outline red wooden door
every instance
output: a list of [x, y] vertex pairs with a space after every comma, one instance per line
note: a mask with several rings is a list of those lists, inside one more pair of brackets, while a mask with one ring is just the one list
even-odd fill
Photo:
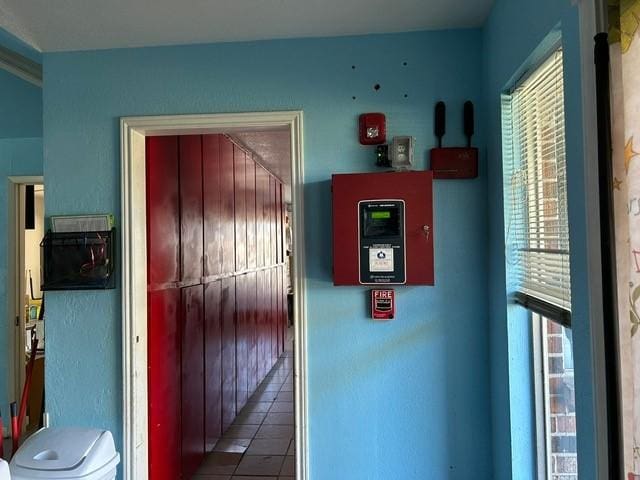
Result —
[[182, 467], [183, 479], [190, 479], [195, 473], [204, 457], [205, 447], [204, 427], [205, 423], [204, 414], [204, 351], [203, 288], [201, 284], [182, 289], [182, 336], [181, 385], [182, 398], [181, 405], [182, 439]]
[[264, 191], [264, 179], [267, 174], [262, 166], [256, 165], [256, 237], [257, 247], [256, 251], [257, 257], [257, 267], [263, 267], [266, 265], [265, 250], [265, 244], [266, 240], [265, 231], [264, 202], [265, 198]]
[[181, 474], [181, 392], [179, 387], [181, 374], [180, 367], [180, 291], [177, 287], [163, 290], [148, 292], [148, 402], [149, 448], [149, 478], [153, 480], [177, 480]]
[[220, 188], [221, 202], [220, 229], [222, 240], [222, 273], [233, 273], [235, 270], [235, 226], [234, 203], [234, 175], [233, 144], [226, 136], [220, 136], [220, 163], [219, 167], [220, 175]]
[[255, 269], [257, 265], [256, 222], [256, 166], [250, 155], [247, 155], [246, 170], [246, 180], [245, 184], [246, 192], [247, 231], [247, 269]]
[[210, 451], [222, 434], [222, 337], [221, 294], [221, 281], [216, 281], [205, 285], [205, 303], [204, 307], [205, 323], [205, 330], [204, 334], [205, 340], [204, 352], [205, 358], [205, 443], [206, 451]]
[[258, 337], [257, 324], [257, 302], [256, 298], [257, 286], [257, 274], [254, 272], [248, 274], [247, 279], [247, 304], [248, 314], [247, 318], [248, 330], [248, 383], [249, 397], [255, 392], [258, 384], [258, 354], [257, 341]]
[[221, 305], [222, 317], [222, 423], [223, 431], [227, 429], [234, 419], [236, 414], [236, 367], [235, 304], [235, 277], [222, 279], [222, 301]]
[[203, 135], [202, 142], [203, 205], [204, 225], [204, 252], [205, 256], [204, 267], [204, 277], [222, 274], [222, 263], [223, 253], [220, 228], [221, 224], [221, 208], [220, 135]]
[[244, 151], [235, 145], [233, 146], [234, 163], [234, 173], [235, 223], [235, 249], [236, 257], [235, 272], [241, 272], [247, 268], [247, 251], [246, 247], [247, 235], [247, 225], [245, 179], [246, 159], [246, 155]]
[[148, 285], [159, 285], [180, 281], [180, 256], [179, 185], [176, 180], [179, 174], [178, 151], [178, 141], [176, 136], [170, 137], [146, 137], [146, 153], [147, 157], [146, 168], [147, 224], [147, 240], [148, 258], [154, 260], [148, 262]]
[[199, 135], [179, 136], [180, 152], [180, 208], [181, 234], [180, 238], [181, 250], [181, 280], [187, 284], [200, 283], [203, 272], [203, 201], [202, 178], [202, 137]]
[[247, 316], [247, 288], [246, 275], [241, 275], [236, 277], [236, 412], [240, 412], [246, 403], [248, 396], [248, 339]]
[[147, 249], [149, 259], [156, 259], [148, 262], [148, 386], [149, 472], [150, 480], [174, 480], [180, 477], [181, 473], [180, 368], [181, 353], [180, 334], [180, 291], [177, 287], [180, 277], [180, 258], [179, 185], [177, 181], [179, 169], [177, 137], [147, 137], [146, 143]]

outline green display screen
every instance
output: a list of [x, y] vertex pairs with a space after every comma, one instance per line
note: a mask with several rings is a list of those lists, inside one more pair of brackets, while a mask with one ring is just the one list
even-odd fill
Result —
[[374, 219], [387, 219], [391, 218], [391, 212], [389, 211], [375, 211], [371, 212], [371, 218]]

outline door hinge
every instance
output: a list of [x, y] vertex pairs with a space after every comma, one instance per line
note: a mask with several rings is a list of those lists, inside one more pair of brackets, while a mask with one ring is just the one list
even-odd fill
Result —
[[20, 318], [21, 317], [17, 316], [15, 318], [15, 326], [18, 327], [20, 326]]

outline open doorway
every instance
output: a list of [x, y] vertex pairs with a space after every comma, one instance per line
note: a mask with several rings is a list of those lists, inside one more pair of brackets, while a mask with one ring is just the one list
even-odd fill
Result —
[[[302, 203], [301, 112], [162, 117], [123, 119], [123, 203], [125, 439], [124, 458], [125, 478], [188, 478], [197, 473], [237, 475], [286, 476], [306, 479], [304, 275], [302, 261], [301, 220]], [[287, 158], [276, 164], [270, 163], [264, 141], [279, 142]], [[212, 322], [221, 342], [214, 342], [214, 362], [201, 361], [212, 344], [206, 332]], [[213, 382], [219, 391], [216, 402], [208, 400], [210, 370], [222, 372]], [[156, 441], [152, 428], [161, 418], [168, 430], [160, 432]], [[293, 328], [289, 328], [288, 293], [293, 297]], [[169, 328], [154, 328], [165, 321], [176, 332], [163, 340]], [[148, 210], [155, 194], [158, 208], [155, 213]], [[206, 169], [217, 164], [217, 181]], [[288, 274], [288, 260], [293, 259], [293, 276]], [[159, 162], [156, 177], [148, 167]], [[165, 361], [168, 354], [177, 357], [172, 361]], [[197, 159], [182, 163], [181, 157]], [[160, 411], [156, 401], [163, 399]], [[153, 464], [163, 462], [159, 470]]]
[[[44, 184], [41, 177], [9, 177], [10, 207], [10, 224], [11, 231], [9, 246], [11, 260], [8, 285], [9, 297], [9, 321], [12, 328], [10, 363], [10, 401], [17, 403], [18, 411], [25, 411], [21, 432], [22, 439], [43, 426], [44, 411], [45, 325], [44, 297], [41, 289], [42, 271], [41, 242], [45, 232], [44, 219]], [[7, 444], [5, 452], [10, 451]]]

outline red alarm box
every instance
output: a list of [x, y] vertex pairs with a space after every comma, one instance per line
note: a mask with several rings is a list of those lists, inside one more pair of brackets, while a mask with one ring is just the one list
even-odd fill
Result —
[[386, 141], [386, 119], [384, 113], [366, 113], [359, 116], [359, 140], [362, 145], [373, 145], [384, 144]]
[[457, 148], [449, 147], [447, 148], [433, 148], [431, 151], [431, 168], [434, 179], [471, 179], [478, 177], [478, 149], [473, 147], [463, 148]]
[[394, 318], [395, 314], [395, 298], [393, 289], [373, 289], [371, 292], [371, 315], [374, 320], [389, 320]]

